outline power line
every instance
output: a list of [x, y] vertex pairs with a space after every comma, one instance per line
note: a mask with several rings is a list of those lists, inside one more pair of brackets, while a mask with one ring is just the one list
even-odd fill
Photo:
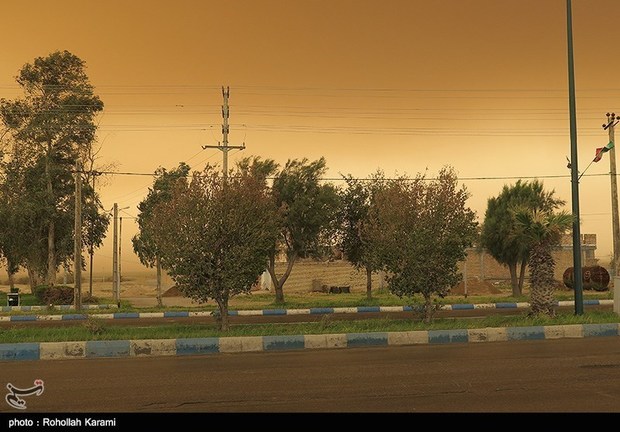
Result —
[[[458, 180], [463, 181], [486, 180], [504, 180], [533, 179], [556, 178], [570, 178], [569, 174], [565, 175], [561, 175], [556, 175], [523, 176], [496, 176], [474, 177], [459, 177]], [[153, 173], [123, 172], [105, 171], [98, 171], [103, 174], [118, 175], [125, 175], [148, 176], [155, 177], [159, 174]], [[328, 177], [326, 178], [321, 178], [322, 181], [346, 181], [346, 178]], [[581, 177], [593, 177], [608, 176], [610, 173], [598, 173], [594, 174], [585, 174]], [[362, 181], [366, 180], [371, 181], [375, 179], [370, 178], [354, 177], [351, 179]], [[400, 178], [392, 177], [390, 178], [385, 178], [385, 180], [400, 180]], [[432, 177], [428, 177], [424, 180], [438, 180], [438, 178]], [[276, 177], [267, 177], [267, 179], [273, 179]]]

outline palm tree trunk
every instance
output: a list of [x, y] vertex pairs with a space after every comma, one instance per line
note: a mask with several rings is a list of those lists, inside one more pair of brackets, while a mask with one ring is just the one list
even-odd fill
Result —
[[531, 271], [530, 283], [531, 285], [530, 301], [531, 307], [531, 314], [536, 315], [540, 314], [550, 316], [555, 316], [554, 279], [553, 279], [555, 264], [550, 249], [544, 245], [539, 244], [532, 247], [529, 263]]

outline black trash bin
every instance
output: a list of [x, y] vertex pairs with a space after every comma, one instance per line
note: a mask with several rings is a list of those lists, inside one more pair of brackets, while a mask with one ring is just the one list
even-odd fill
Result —
[[8, 306], [19, 306], [19, 293], [8, 293], [7, 296], [7, 300]]

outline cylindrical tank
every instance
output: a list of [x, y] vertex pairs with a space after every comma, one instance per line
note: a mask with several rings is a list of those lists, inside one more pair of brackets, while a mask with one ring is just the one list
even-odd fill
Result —
[[[587, 290], [604, 291], [609, 289], [610, 276], [607, 270], [600, 266], [591, 266], [587, 267], [582, 267], [582, 275], [583, 289]], [[568, 288], [573, 289], [574, 277], [574, 268], [571, 267], [566, 269], [563, 275], [563, 282]]]

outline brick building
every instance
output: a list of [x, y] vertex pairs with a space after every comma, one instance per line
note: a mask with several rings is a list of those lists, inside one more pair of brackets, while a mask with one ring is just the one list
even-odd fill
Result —
[[[365, 290], [366, 284], [366, 276], [364, 271], [358, 272], [346, 260], [339, 260], [322, 262], [302, 259], [298, 261], [294, 266], [285, 286], [286, 292], [302, 291], [307, 292], [323, 285], [350, 286], [352, 290], [357, 291]], [[464, 279], [481, 281], [510, 281], [510, 274], [508, 268], [500, 264], [491, 256], [480, 248], [473, 247], [468, 249], [466, 261], [460, 263], [459, 267]], [[564, 271], [573, 265], [572, 235], [564, 235], [559, 247], [553, 253], [556, 264], [555, 279], [561, 282]], [[582, 234], [582, 266], [598, 265], [598, 260], [595, 255], [596, 247], [596, 234]], [[373, 274], [373, 288], [380, 288], [386, 286], [380, 274]], [[261, 282], [263, 290], [268, 288], [270, 280], [265, 274]], [[277, 263], [276, 272], [282, 274], [286, 265], [285, 263]]]
[[[357, 271], [347, 260], [319, 261], [308, 259], [300, 259], [295, 264], [285, 286], [285, 292], [308, 292], [318, 289], [324, 285], [331, 286], [350, 286], [352, 291], [366, 291], [366, 276], [364, 271]], [[460, 263], [459, 268], [465, 280], [490, 281], [510, 281], [510, 276], [508, 268], [500, 264], [486, 252], [479, 248], [468, 248], [466, 261]], [[560, 245], [553, 254], [556, 264], [555, 279], [561, 281], [565, 269], [573, 266], [572, 235], [566, 235], [562, 240]], [[598, 264], [595, 254], [596, 248], [596, 234], [582, 234], [582, 266], [590, 266]], [[385, 287], [385, 282], [380, 274], [373, 274], [372, 279], [374, 289]], [[270, 278], [265, 273], [256, 289], [270, 289]], [[276, 273], [280, 275], [284, 273], [286, 262], [278, 262], [276, 266]], [[164, 290], [174, 285], [173, 281], [165, 274], [164, 279]]]
[[[501, 265], [487, 253], [479, 248], [469, 248], [468, 253], [467, 260], [458, 267], [465, 277], [470, 278], [475, 278], [479, 280], [510, 280], [510, 275], [507, 267]], [[563, 272], [568, 268], [573, 266], [572, 235], [568, 234], [563, 237], [560, 245], [553, 254], [556, 263], [555, 274], [555, 279], [562, 281]], [[596, 234], [581, 234], [582, 244], [581, 248], [582, 254], [582, 266], [592, 266], [598, 264], [598, 260], [595, 255], [596, 247]]]

